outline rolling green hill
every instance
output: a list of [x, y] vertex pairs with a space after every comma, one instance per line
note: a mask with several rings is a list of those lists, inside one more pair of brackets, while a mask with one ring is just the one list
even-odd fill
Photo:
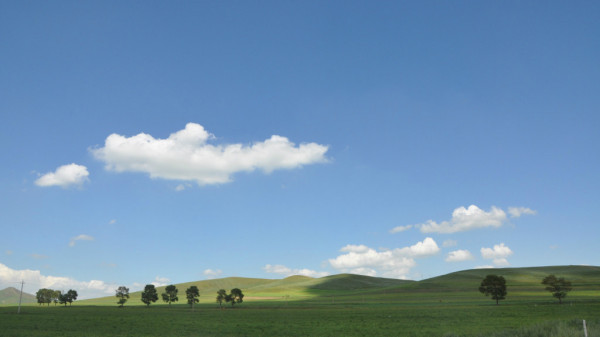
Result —
[[[477, 290], [482, 279], [489, 274], [501, 275], [507, 280], [508, 294], [507, 299], [542, 298], [552, 299], [541, 284], [541, 279], [550, 274], [554, 274], [558, 277], [563, 277], [572, 282], [573, 289], [568, 298], [579, 298], [600, 297], [600, 267], [588, 266], [552, 266], [547, 267], [485, 269], [465, 270], [419, 281], [412, 281], [347, 274], [334, 275], [320, 278], [314, 278], [303, 276], [293, 276], [282, 279], [268, 279], [233, 277], [176, 284], [179, 291], [179, 303], [185, 303], [185, 290], [194, 284], [200, 289], [200, 303], [214, 303], [215, 295], [218, 289], [241, 288], [246, 296], [246, 301], [284, 300], [297, 301], [317, 301], [335, 296], [338, 301], [362, 301], [366, 298], [373, 301], [388, 302], [423, 303], [423, 301], [442, 302], [451, 302], [480, 301], [482, 296]], [[80, 304], [95, 305], [116, 305], [116, 297], [111, 296], [100, 298], [78, 301]], [[141, 291], [130, 293], [129, 305], [141, 305]], [[156, 287], [159, 294], [164, 291], [164, 287]]]
[[[0, 291], [0, 305], [17, 305], [19, 302], [20, 290], [13, 287], [9, 287]], [[37, 301], [35, 296], [27, 293], [23, 293], [22, 298], [22, 303], [36, 303]]]

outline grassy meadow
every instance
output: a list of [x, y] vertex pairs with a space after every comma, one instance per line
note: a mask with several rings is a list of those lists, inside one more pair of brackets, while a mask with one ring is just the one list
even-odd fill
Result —
[[[146, 308], [139, 299], [139, 293], [134, 293], [124, 308], [117, 308], [115, 296], [75, 302], [72, 307], [27, 305], [22, 308], [22, 313], [17, 315], [15, 306], [0, 307], [0, 336], [449, 336], [583, 336], [582, 319], [588, 322], [588, 336], [600, 337], [600, 268], [573, 266], [491, 270], [468, 270], [417, 282], [375, 278], [353, 275], [338, 275], [317, 279], [298, 276], [277, 280], [230, 278], [179, 284], [180, 304], [169, 306], [158, 302]], [[498, 305], [477, 291], [479, 283], [489, 272], [502, 275], [507, 279], [508, 297]], [[573, 282], [573, 288], [561, 306], [540, 284], [542, 278], [550, 273], [565, 277]], [[223, 287], [228, 290], [234, 287], [242, 288], [246, 296], [243, 303], [232, 308], [228, 304], [222, 311], [215, 302], [216, 290]], [[185, 302], [185, 289], [191, 285], [200, 287], [201, 301], [193, 311]]]

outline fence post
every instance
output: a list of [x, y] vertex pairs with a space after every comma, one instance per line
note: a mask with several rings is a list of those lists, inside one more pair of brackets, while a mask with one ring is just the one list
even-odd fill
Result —
[[584, 320], [583, 321], [584, 336], [587, 337], [588, 337], [587, 329], [586, 325], [586, 321]]

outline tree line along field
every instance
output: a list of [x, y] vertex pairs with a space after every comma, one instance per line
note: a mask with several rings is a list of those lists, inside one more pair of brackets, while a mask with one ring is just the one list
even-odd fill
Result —
[[[193, 311], [185, 302], [170, 306], [156, 303], [147, 307], [133, 294], [123, 308], [118, 308], [116, 296], [75, 302], [72, 307], [30, 305], [23, 307], [20, 315], [16, 315], [16, 307], [0, 307], [0, 336], [341, 336], [583, 336], [582, 319], [587, 321], [588, 336], [600, 336], [600, 267], [546, 267], [540, 268], [488, 270], [468, 270], [418, 282], [371, 278], [354, 275], [337, 275], [320, 279], [298, 277], [276, 280], [233, 278], [196, 282], [177, 285], [181, 292], [194, 283], [200, 290], [200, 302]], [[490, 272], [505, 276], [508, 290], [506, 298], [499, 304], [478, 292], [479, 282]], [[550, 272], [572, 281], [573, 289], [561, 304], [539, 283]], [[243, 303], [220, 310], [215, 300], [216, 288], [226, 288], [239, 286], [246, 295]]]

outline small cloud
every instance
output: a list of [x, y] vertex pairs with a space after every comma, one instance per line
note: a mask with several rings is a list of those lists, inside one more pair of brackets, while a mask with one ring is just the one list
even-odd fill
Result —
[[115, 219], [113, 219], [109, 221], [109, 224], [113, 225], [111, 224], [116, 224], [117, 222], [117, 220]]
[[211, 279], [217, 278], [222, 275], [222, 270], [219, 269], [215, 270], [209, 269], [207, 269], [203, 271], [203, 274], [206, 278]]
[[85, 166], [79, 165], [72, 163], [73, 164], [64, 165], [57, 168], [55, 172], [50, 172], [43, 175], [35, 181], [36, 185], [41, 187], [58, 186], [65, 188], [72, 186], [81, 186], [84, 182], [88, 181], [89, 172]]
[[482, 266], [477, 266], [473, 268], [475, 269], [495, 269], [495, 267], [491, 265], [480, 265]]
[[445, 260], [447, 262], [461, 262], [474, 259], [473, 255], [467, 250], [458, 250], [450, 252], [449, 252]]
[[481, 248], [481, 254], [482, 258], [487, 259], [491, 259], [495, 266], [500, 266], [502, 267], [510, 265], [507, 259], [507, 257], [513, 254], [512, 250], [508, 247], [501, 243], [502, 244], [496, 245], [492, 248]]
[[12, 250], [7, 250], [6, 249], [5, 254], [10, 256], [11, 254], [12, 256], [13, 252]]
[[71, 247], [75, 246], [77, 240], [78, 241], [82, 240], [85, 241], [93, 241], [94, 239], [93, 237], [85, 234], [82, 234], [75, 237], [71, 238], [69, 245]]
[[32, 253], [34, 254], [30, 254], [31, 257], [35, 259], [47, 259], [48, 257], [48, 256], [40, 254]]
[[506, 214], [502, 209], [492, 206], [490, 211], [486, 212], [475, 205], [471, 205], [467, 208], [461, 206], [455, 209], [450, 220], [438, 223], [432, 220], [429, 220], [425, 223], [417, 225], [423, 233], [445, 233], [445, 234], [471, 230], [480, 228], [491, 227], [501, 227], [507, 220]]
[[414, 226], [412, 225], [408, 225], [404, 226], [399, 226], [395, 227], [389, 231], [393, 234], [405, 231], [410, 229]]
[[282, 265], [272, 265], [268, 264], [263, 267], [264, 271], [268, 273], [280, 274], [286, 277], [288, 276], [299, 275], [311, 277], [316, 278], [327, 276], [330, 274], [327, 272], [321, 272], [304, 268], [302, 269], [292, 269]]
[[155, 279], [151, 284], [156, 286], [157, 287], [165, 286], [168, 285], [171, 281], [169, 278], [156, 276]]
[[447, 239], [449, 240], [445, 240], [442, 244], [442, 246], [446, 248], [451, 247], [457, 246], [457, 241], [455, 240]]
[[533, 215], [537, 214], [537, 211], [524, 207], [509, 207], [508, 209], [508, 213], [510, 214], [512, 218], [517, 218], [521, 216], [522, 215]]
[[180, 184], [176, 186], [175, 190], [179, 192], [180, 191], [181, 191], [185, 190], [185, 186], [182, 184]]

